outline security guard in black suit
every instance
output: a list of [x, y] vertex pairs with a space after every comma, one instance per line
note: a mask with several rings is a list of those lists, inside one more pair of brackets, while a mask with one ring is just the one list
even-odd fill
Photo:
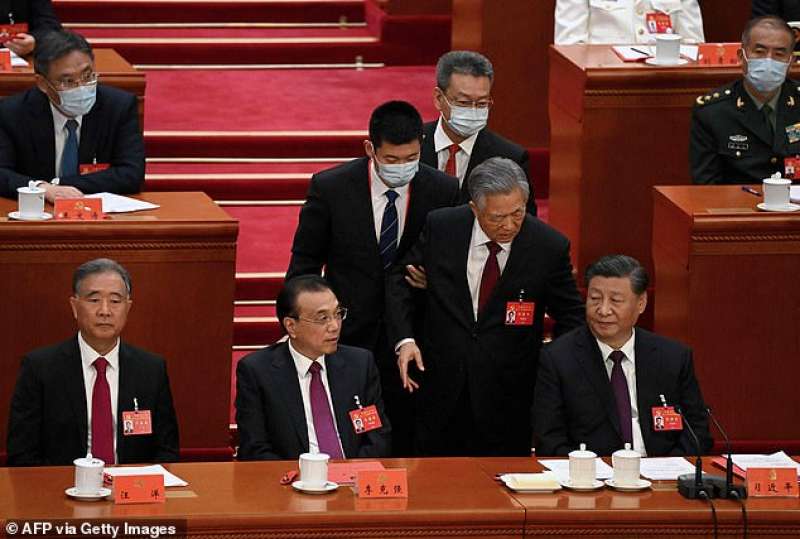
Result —
[[692, 178], [695, 184], [734, 184], [757, 183], [777, 172], [790, 177], [793, 165], [791, 158], [800, 157], [800, 83], [785, 78], [794, 46], [794, 35], [786, 23], [777, 17], [766, 16], [748, 22], [739, 56], [743, 67], [744, 78], [715, 90], [707, 95], [698, 97], [693, 112], [689, 151]]

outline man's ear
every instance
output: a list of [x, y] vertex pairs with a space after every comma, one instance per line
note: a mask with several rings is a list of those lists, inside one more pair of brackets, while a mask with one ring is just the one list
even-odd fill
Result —
[[74, 296], [70, 296], [69, 299], [70, 306], [73, 314], [73, 317], [77, 320], [78, 317], [77, 312], [77, 307], [79, 299], [78, 297]]
[[290, 338], [296, 338], [296, 327], [297, 321], [293, 318], [287, 316], [283, 318], [282, 322], [285, 329]]

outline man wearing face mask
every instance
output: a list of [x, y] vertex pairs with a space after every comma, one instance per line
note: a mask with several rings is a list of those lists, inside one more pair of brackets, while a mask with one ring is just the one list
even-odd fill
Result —
[[11, 198], [17, 198], [17, 188], [27, 186], [30, 181], [45, 189], [47, 200], [80, 197], [85, 193], [108, 192], [127, 194], [139, 192], [144, 178], [145, 157], [143, 140], [138, 120], [137, 99], [132, 94], [98, 83], [91, 46], [83, 37], [72, 32], [62, 30], [46, 34], [37, 44], [33, 60], [37, 87], [0, 101], [0, 195]]
[[[459, 179], [461, 187], [461, 203], [470, 201], [467, 184], [464, 180], [475, 167], [491, 157], [506, 157], [517, 163], [529, 178], [529, 156], [525, 149], [486, 128], [492, 103], [491, 89], [494, 78], [493, 66], [487, 57], [472, 51], [450, 51], [438, 60], [436, 73], [437, 85], [434, 89], [434, 106], [441, 112], [438, 121], [425, 123], [421, 161]], [[532, 193], [527, 203], [528, 212], [536, 216], [536, 204]]]
[[435, 209], [456, 204], [458, 200], [458, 184], [453, 178], [419, 162], [422, 127], [421, 117], [413, 106], [403, 101], [389, 101], [375, 109], [370, 118], [369, 139], [364, 142], [366, 156], [315, 174], [312, 178], [293, 242], [292, 257], [285, 279], [307, 274], [320, 274], [325, 267], [325, 276], [342, 305], [349, 310], [341, 331], [340, 343], [370, 349], [375, 355], [381, 376], [386, 410], [396, 434], [395, 454], [407, 454], [410, 424], [408, 399], [404, 394], [394, 360], [394, 355], [386, 341], [384, 329], [384, 279], [386, 274], [418, 239], [428, 213]]
[[694, 184], [735, 184], [758, 183], [777, 172], [790, 178], [797, 165], [794, 160], [800, 157], [800, 88], [797, 82], [786, 79], [796, 39], [792, 30], [780, 17], [766, 16], [750, 20], [744, 29], [739, 57], [742, 65], [743, 79], [717, 89], [706, 95], [698, 97], [693, 112], [689, 151], [691, 172]]

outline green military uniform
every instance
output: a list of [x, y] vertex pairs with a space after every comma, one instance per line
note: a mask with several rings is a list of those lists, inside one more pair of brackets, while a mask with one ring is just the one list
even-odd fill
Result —
[[770, 119], [749, 96], [742, 79], [717, 89], [707, 95], [698, 97], [693, 111], [689, 153], [692, 179], [695, 184], [735, 184], [758, 183], [777, 172], [785, 175], [784, 158], [800, 156], [800, 83], [787, 79], [782, 86]]

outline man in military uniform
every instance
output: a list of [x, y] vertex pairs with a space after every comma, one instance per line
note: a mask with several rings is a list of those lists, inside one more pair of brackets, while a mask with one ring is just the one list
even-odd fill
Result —
[[795, 43], [794, 33], [782, 19], [771, 15], [750, 20], [742, 34], [742, 47], [738, 53], [742, 67], [743, 79], [717, 89], [707, 95], [698, 97], [693, 112], [689, 152], [692, 179], [696, 184], [733, 184], [758, 183], [777, 172], [786, 175], [786, 166], [791, 169], [797, 166], [793, 160], [800, 157], [800, 83], [786, 79]]

